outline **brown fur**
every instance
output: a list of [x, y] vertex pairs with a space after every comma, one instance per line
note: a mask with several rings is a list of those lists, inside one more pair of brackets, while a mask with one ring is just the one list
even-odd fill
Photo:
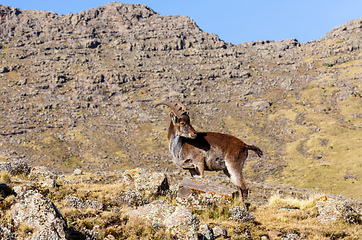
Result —
[[171, 113], [171, 122], [168, 131], [169, 148], [174, 158], [174, 162], [181, 168], [189, 170], [192, 176], [197, 175], [204, 177], [204, 171], [223, 171], [239, 189], [243, 200], [246, 200], [248, 195], [248, 189], [242, 173], [243, 166], [248, 155], [248, 150], [254, 150], [260, 158], [263, 154], [262, 151], [256, 146], [246, 144], [241, 140], [231, 135], [214, 132], [201, 132], [197, 133], [191, 125], [188, 114], [181, 115], [177, 116]]

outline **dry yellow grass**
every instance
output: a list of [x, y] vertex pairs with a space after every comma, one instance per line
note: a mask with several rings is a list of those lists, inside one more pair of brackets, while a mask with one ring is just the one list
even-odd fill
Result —
[[11, 176], [8, 172], [4, 171], [1, 171], [0, 174], [0, 179], [1, 183], [5, 183], [7, 184], [11, 183]]
[[317, 218], [318, 213], [315, 207], [310, 208], [303, 210], [299, 210], [289, 211], [284, 208], [286, 204], [276, 204], [278, 205], [266, 206], [257, 208], [253, 213], [256, 218], [256, 221], [260, 223], [263, 228], [266, 232], [277, 231], [282, 233], [291, 232], [298, 232], [305, 239], [324, 239], [326, 240], [339, 238], [348, 239], [361, 239], [362, 235], [362, 227], [357, 224], [349, 224], [342, 221], [332, 222], [320, 222]]
[[284, 198], [277, 194], [271, 196], [268, 202], [269, 202], [269, 205], [284, 205], [302, 210], [308, 209], [314, 207], [315, 205], [315, 199], [319, 197], [319, 195], [312, 195], [307, 199], [298, 199], [290, 197], [288, 197]]

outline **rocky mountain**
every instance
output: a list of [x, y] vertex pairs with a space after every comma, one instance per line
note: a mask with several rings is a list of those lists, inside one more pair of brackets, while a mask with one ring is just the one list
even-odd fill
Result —
[[91, 172], [143, 167], [152, 170], [174, 172], [179, 171], [171, 161], [166, 138], [169, 118], [166, 109], [154, 109], [155, 102], [166, 98], [183, 102], [191, 113], [193, 126], [200, 131], [218, 131], [233, 134], [248, 143], [256, 145], [266, 153], [261, 160], [251, 152], [244, 170], [246, 180], [287, 185], [357, 198], [362, 198], [360, 183], [362, 175], [361, 149], [362, 123], [362, 92], [361, 88], [362, 66], [362, 19], [357, 19], [335, 28], [324, 37], [316, 41], [301, 43], [295, 39], [251, 42], [235, 45], [220, 40], [217, 35], [203, 32], [191, 18], [180, 16], [162, 16], [145, 5], [114, 3], [75, 14], [61, 15], [50, 12], [17, 9], [0, 5], [0, 160], [22, 159], [31, 165], [44, 165], [59, 173], [73, 172], [76, 167]]

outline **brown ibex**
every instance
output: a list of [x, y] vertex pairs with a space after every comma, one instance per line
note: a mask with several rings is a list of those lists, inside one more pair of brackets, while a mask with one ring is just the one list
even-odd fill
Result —
[[248, 145], [239, 139], [231, 135], [214, 132], [196, 132], [190, 123], [190, 119], [189, 114], [184, 105], [179, 102], [172, 102], [168, 100], [164, 100], [157, 103], [155, 107], [161, 105], [165, 105], [171, 108], [173, 112], [170, 113], [171, 121], [168, 131], [169, 149], [173, 157], [174, 163], [180, 167], [189, 170], [192, 176], [197, 175], [204, 177], [204, 171], [217, 171], [222, 170], [239, 189], [243, 200], [246, 200], [248, 195], [248, 189], [242, 173], [243, 166], [248, 155], [248, 150], [254, 150], [259, 157], [263, 155], [262, 151], [257, 147], [252, 145]]

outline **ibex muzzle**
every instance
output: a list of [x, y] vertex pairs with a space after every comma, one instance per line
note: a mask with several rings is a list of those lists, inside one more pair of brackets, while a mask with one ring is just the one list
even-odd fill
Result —
[[246, 200], [248, 195], [248, 189], [242, 173], [243, 166], [248, 155], [248, 150], [254, 150], [260, 158], [264, 153], [257, 147], [252, 145], [248, 145], [239, 139], [231, 135], [214, 132], [202, 132], [197, 133], [191, 125], [189, 115], [184, 105], [179, 102], [172, 102], [168, 100], [164, 100], [156, 104], [155, 108], [160, 105], [166, 105], [172, 109], [170, 125], [168, 131], [169, 149], [173, 157], [174, 163], [180, 167], [189, 170], [192, 176], [197, 175], [204, 177], [204, 171], [223, 171], [239, 189], [243, 200]]

